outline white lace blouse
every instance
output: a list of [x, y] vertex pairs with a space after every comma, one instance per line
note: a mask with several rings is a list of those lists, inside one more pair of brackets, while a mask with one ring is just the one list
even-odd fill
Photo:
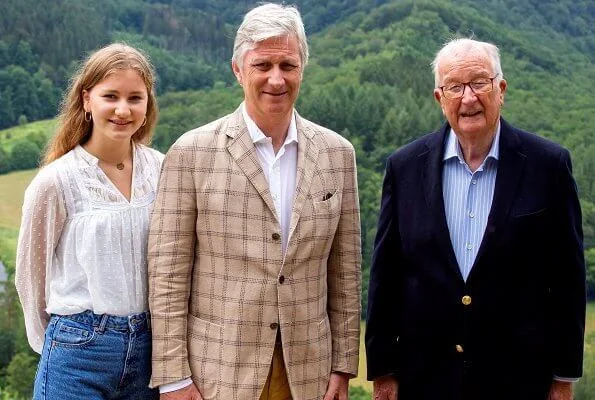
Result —
[[147, 244], [150, 214], [155, 197], [163, 154], [142, 145], [133, 145], [133, 172], [131, 198], [129, 202], [108, 178], [98, 165], [98, 159], [79, 146], [40, 170], [25, 192], [22, 219], [18, 241], [15, 282], [23, 308], [28, 339], [31, 347], [40, 354], [50, 313], [69, 315], [89, 309], [99, 314], [127, 315], [148, 310], [147, 265]]

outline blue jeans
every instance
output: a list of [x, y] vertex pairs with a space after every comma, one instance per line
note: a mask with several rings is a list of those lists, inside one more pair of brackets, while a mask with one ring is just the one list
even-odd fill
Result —
[[148, 312], [123, 317], [108, 315], [97, 315], [89, 310], [75, 315], [52, 315], [45, 334], [45, 341], [35, 380], [34, 394], [33, 399], [38, 400], [88, 400], [118, 399], [135, 400], [158, 399], [159, 391], [148, 388], [151, 371], [151, 341], [150, 318]]

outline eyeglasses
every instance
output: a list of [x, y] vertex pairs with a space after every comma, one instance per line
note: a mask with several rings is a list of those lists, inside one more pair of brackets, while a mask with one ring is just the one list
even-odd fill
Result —
[[496, 74], [494, 77], [490, 78], [479, 79], [474, 81], [463, 83], [452, 83], [448, 85], [439, 87], [444, 95], [447, 99], [458, 99], [464, 96], [465, 87], [469, 86], [470, 90], [476, 95], [490, 93], [493, 89], [493, 81], [500, 74]]

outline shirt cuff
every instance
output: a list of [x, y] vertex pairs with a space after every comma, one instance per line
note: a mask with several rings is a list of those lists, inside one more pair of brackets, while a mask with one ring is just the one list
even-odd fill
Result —
[[570, 382], [568, 383], [575, 382], [576, 382], [580, 379], [578, 378], [574, 378], [564, 377], [554, 376], [554, 380], [562, 382]]
[[161, 393], [165, 393], [172, 392], [178, 390], [179, 390], [188, 386], [193, 382], [191, 378], [187, 378], [176, 382], [160, 385], [159, 388], [159, 392]]

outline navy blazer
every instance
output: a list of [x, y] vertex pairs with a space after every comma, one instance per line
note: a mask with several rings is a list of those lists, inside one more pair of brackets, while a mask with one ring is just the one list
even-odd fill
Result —
[[585, 270], [580, 208], [568, 150], [536, 135], [516, 129], [501, 119], [500, 150], [494, 196], [483, 239], [474, 264], [466, 282], [462, 278], [450, 240], [443, 199], [442, 180], [444, 146], [450, 127], [447, 123], [440, 130], [420, 138], [395, 152], [388, 159], [369, 285], [366, 344], [369, 380], [392, 373], [399, 381], [399, 400], [524, 399], [544, 400], [554, 376], [581, 377], [586, 296]]

